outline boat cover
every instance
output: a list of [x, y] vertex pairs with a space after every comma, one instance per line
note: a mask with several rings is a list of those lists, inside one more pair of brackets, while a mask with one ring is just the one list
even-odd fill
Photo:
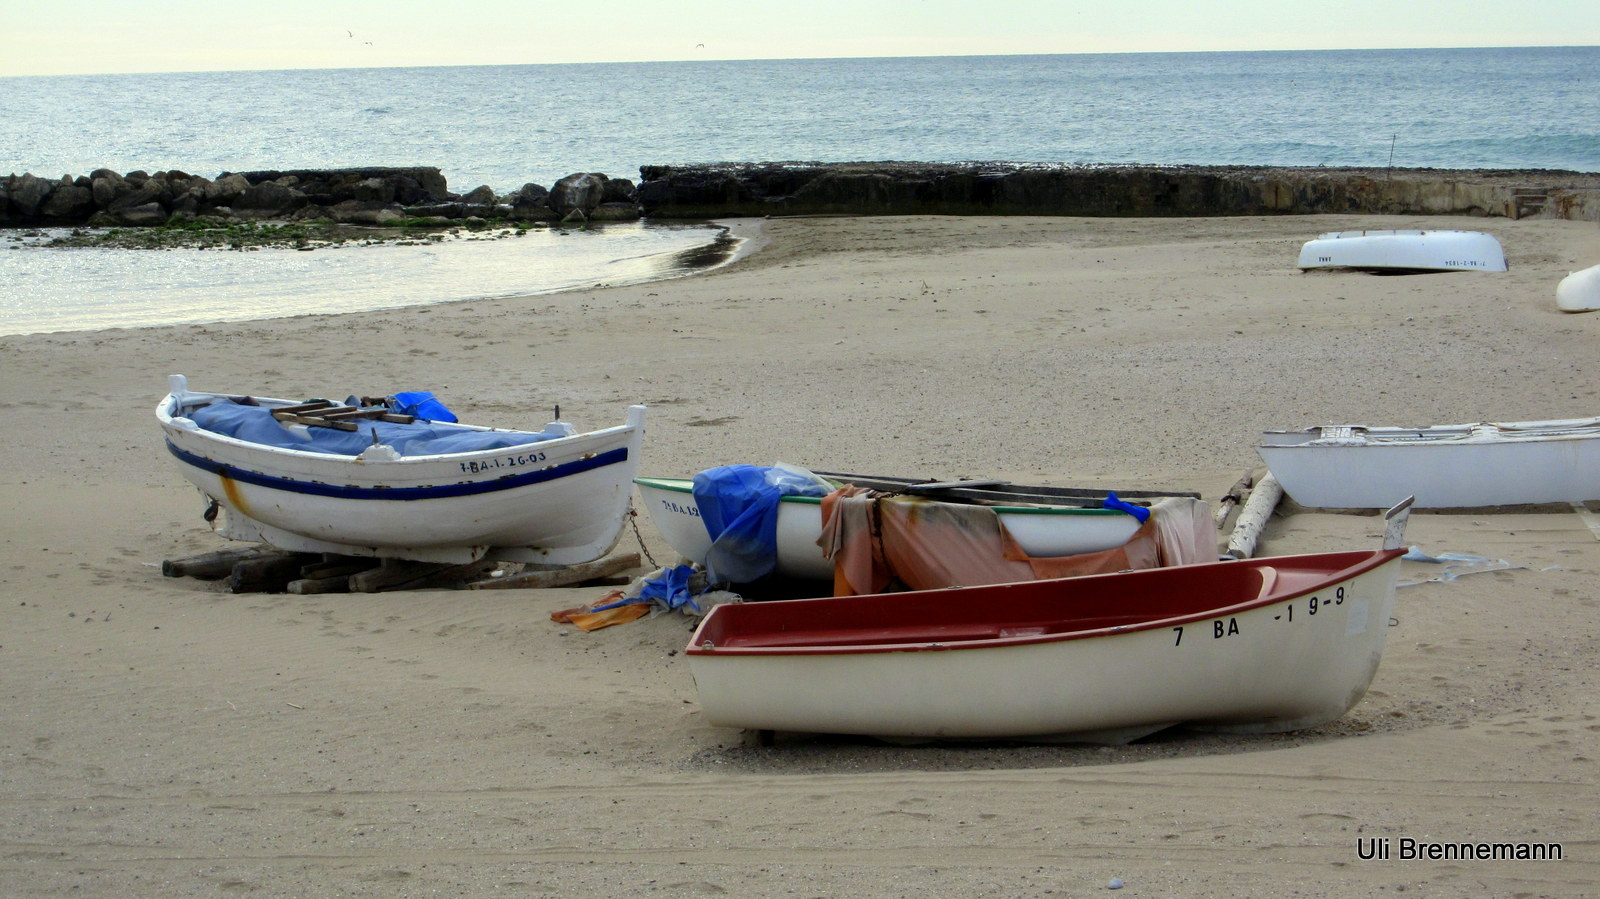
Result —
[[772, 572], [777, 562], [776, 532], [779, 500], [786, 495], [825, 496], [832, 487], [813, 473], [793, 466], [762, 466], [737, 464], [708, 469], [695, 475], [692, 490], [698, 511], [712, 541], [704, 562], [711, 584], [750, 583]]
[[823, 532], [819, 542], [835, 567], [834, 596], [882, 593], [896, 579], [913, 590], [1006, 583], [1215, 561], [1217, 557], [1217, 535], [1206, 503], [1193, 498], [1167, 498], [1152, 505], [1149, 516], [1125, 545], [1093, 553], [1043, 558], [1028, 557], [991, 507], [933, 502], [916, 497], [875, 495], [870, 491], [850, 484], [823, 498]]
[[356, 419], [357, 431], [347, 431], [326, 427], [285, 425], [272, 418], [270, 407], [221, 401], [191, 410], [185, 416], [205, 430], [264, 446], [336, 455], [356, 456], [376, 443], [389, 446], [402, 456], [417, 456], [466, 453], [519, 446], [567, 436], [563, 433], [542, 432], [490, 431], [453, 427], [445, 423], [418, 421], [406, 424]]

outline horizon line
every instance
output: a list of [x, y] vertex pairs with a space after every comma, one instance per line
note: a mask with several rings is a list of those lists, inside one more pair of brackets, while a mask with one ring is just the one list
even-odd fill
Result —
[[173, 75], [259, 72], [350, 71], [354, 70], [522, 67], [543, 66], [649, 65], [743, 62], [778, 62], [1010, 58], [1068, 56], [1197, 55], [1236, 54], [1460, 51], [1465, 50], [1536, 49], [1600, 49], [1600, 44], [1510, 44], [1444, 47], [1267, 48], [1220, 50], [1136, 50], [1044, 53], [907, 54], [876, 56], [820, 56], [694, 58], [638, 60], [594, 60], [579, 62], [545, 62], [453, 63], [359, 66], [338, 65], [320, 66], [155, 70], [141, 69], [114, 71], [61, 72], [30, 74], [0, 74], [0, 78], [61, 78], [133, 75]]

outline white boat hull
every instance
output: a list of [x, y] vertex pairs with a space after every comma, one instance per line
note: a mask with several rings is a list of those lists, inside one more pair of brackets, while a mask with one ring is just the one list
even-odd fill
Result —
[[[485, 558], [567, 565], [598, 559], [615, 544], [627, 516], [642, 441], [644, 406], [631, 407], [624, 426], [518, 446], [470, 453], [380, 459], [297, 451], [255, 444], [205, 430], [178, 412], [195, 397], [217, 396], [180, 391], [165, 397], [156, 410], [169, 447], [184, 476], [225, 512], [221, 533], [232, 539], [264, 543], [287, 550], [459, 563]], [[264, 406], [288, 401], [261, 399]]]
[[1383, 508], [1413, 494], [1418, 508], [1455, 508], [1587, 501], [1600, 499], [1600, 419], [1588, 419], [1446, 426], [1413, 429], [1397, 428], [1327, 427], [1263, 434], [1257, 451], [1288, 495], [1303, 506], [1332, 508]]
[[1303, 245], [1298, 262], [1299, 269], [1341, 268], [1406, 271], [1475, 271], [1502, 272], [1508, 270], [1503, 250], [1496, 237], [1479, 232], [1440, 230], [1369, 230], [1324, 233]]
[[[1253, 733], [1281, 732], [1316, 726], [1339, 718], [1364, 695], [1379, 665], [1393, 607], [1398, 556], [1309, 595], [1238, 611], [1225, 608], [1202, 620], [1164, 621], [1136, 630], [990, 647], [973, 647], [960, 642], [883, 652], [864, 646], [839, 651], [772, 651], [759, 657], [690, 645], [689, 662], [708, 724], [756, 730], [857, 734], [905, 740], [994, 739], [1062, 740], [1122, 743], [1180, 723], [1206, 730]], [[1105, 574], [1084, 580], [1125, 577]]]
[[1600, 310], [1600, 264], [1570, 274], [1558, 284], [1556, 292], [1558, 310], [1569, 312], [1579, 312]]
[[[1141, 526], [1135, 517], [1115, 510], [1054, 508], [998, 507], [1000, 520], [1025, 552], [1034, 557], [1050, 557], [1100, 551], [1125, 544]], [[686, 560], [703, 565], [712, 541], [692, 495], [692, 482], [685, 479], [640, 478], [636, 481], [647, 513], [670, 547]], [[826, 558], [818, 542], [822, 529], [821, 503], [818, 498], [789, 496], [780, 501], [777, 522], [777, 574], [783, 577], [830, 581], [834, 576], [833, 562]]]

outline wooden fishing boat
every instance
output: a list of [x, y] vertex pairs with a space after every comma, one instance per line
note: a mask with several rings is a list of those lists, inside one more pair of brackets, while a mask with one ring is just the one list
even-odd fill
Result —
[[1579, 312], [1600, 310], [1600, 264], [1570, 274], [1559, 283], [1556, 290], [1557, 304], [1558, 309], [1568, 312]]
[[1400, 497], [1415, 495], [1417, 507], [1450, 508], [1572, 502], [1600, 499], [1600, 418], [1471, 424], [1410, 428], [1399, 427], [1329, 426], [1263, 433], [1257, 451], [1290, 498], [1305, 506], [1336, 508], [1383, 508]]
[[458, 564], [488, 558], [569, 566], [598, 558], [613, 546], [627, 518], [643, 434], [644, 406], [631, 406], [624, 425], [581, 434], [559, 420], [534, 433], [414, 419], [378, 402], [337, 404], [326, 400], [306, 402], [189, 390], [185, 376], [175, 375], [155, 412], [183, 475], [225, 516], [219, 531], [226, 537], [288, 549]]
[[703, 619], [686, 649], [702, 708], [709, 724], [752, 730], [852, 734], [903, 740], [1006, 739], [1124, 742], [1179, 724], [1207, 730], [1258, 733], [1298, 730], [1337, 720], [1363, 696], [1380, 663], [1393, 605], [1408, 508], [1405, 502], [1390, 510], [1384, 549], [1262, 558], [1071, 578], [907, 593], [718, 605]]
[[[1060, 556], [1099, 551], [1122, 545], [1140, 528], [1140, 521], [1127, 513], [1103, 507], [1109, 491], [1083, 488], [1020, 486], [998, 481], [935, 482], [910, 478], [816, 472], [834, 485], [852, 484], [876, 490], [920, 496], [940, 502], [992, 505], [1003, 524], [1025, 552], [1037, 557]], [[649, 515], [669, 546], [686, 560], [703, 565], [713, 541], [694, 498], [692, 479], [642, 477], [634, 479]], [[821, 499], [816, 496], [783, 496], [778, 504], [776, 574], [785, 578], [833, 579], [834, 566], [817, 543], [823, 528]], [[1132, 490], [1115, 492], [1121, 500], [1138, 505], [1169, 496], [1194, 497], [1198, 494]]]
[[1344, 268], [1390, 272], [1469, 271], [1504, 272], [1507, 266], [1502, 247], [1494, 236], [1480, 232], [1445, 230], [1363, 230], [1325, 233], [1302, 245], [1298, 263], [1299, 269]]

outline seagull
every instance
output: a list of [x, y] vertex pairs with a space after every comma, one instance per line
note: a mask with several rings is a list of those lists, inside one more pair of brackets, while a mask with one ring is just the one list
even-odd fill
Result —
[[706, 48], [704, 47], [707, 46], [703, 43], [699, 43], [696, 45], [696, 49]]

